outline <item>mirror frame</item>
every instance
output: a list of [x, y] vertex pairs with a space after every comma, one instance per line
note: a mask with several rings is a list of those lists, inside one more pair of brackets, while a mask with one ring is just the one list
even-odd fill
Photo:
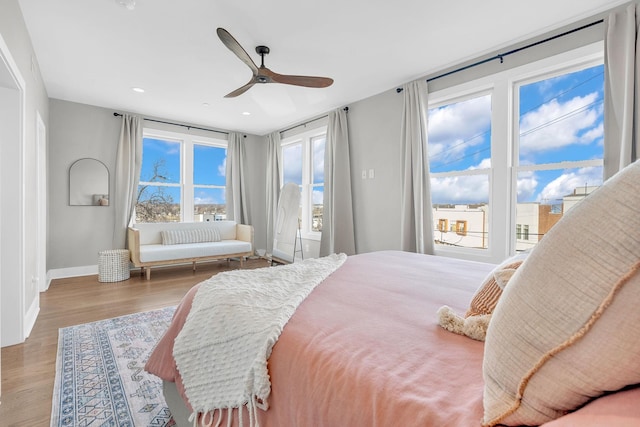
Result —
[[81, 158], [72, 163], [69, 169], [69, 206], [109, 206], [110, 193], [109, 172], [108, 168], [102, 161], [92, 158]]

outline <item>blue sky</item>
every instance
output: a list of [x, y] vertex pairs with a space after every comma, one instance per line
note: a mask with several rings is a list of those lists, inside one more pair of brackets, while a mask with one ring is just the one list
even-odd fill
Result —
[[[153, 181], [173, 183], [180, 183], [180, 143], [152, 138], [144, 138], [143, 145], [143, 159], [141, 177], [141, 181], [151, 180], [154, 175], [154, 165], [160, 165], [159, 170], [164, 179], [158, 178]], [[195, 185], [225, 185], [226, 149], [198, 144], [194, 144], [194, 175], [193, 179]], [[195, 187], [195, 204], [225, 204], [225, 192], [219, 189], [203, 188]], [[172, 196], [175, 203], [180, 202], [179, 188], [165, 187], [164, 191]]]
[[[522, 86], [519, 90], [520, 105], [519, 134], [519, 164], [524, 166], [602, 158], [603, 116], [603, 65], [595, 67]], [[481, 97], [432, 109], [429, 113], [429, 149], [430, 171], [435, 172], [460, 171], [490, 167], [491, 99], [489, 94]], [[602, 169], [597, 167], [565, 170], [521, 172], [518, 176], [518, 202], [530, 202], [555, 203], [575, 188], [587, 185], [599, 185], [602, 181]], [[488, 201], [489, 185], [487, 176], [462, 176], [432, 179], [432, 194], [434, 203], [479, 203]]]

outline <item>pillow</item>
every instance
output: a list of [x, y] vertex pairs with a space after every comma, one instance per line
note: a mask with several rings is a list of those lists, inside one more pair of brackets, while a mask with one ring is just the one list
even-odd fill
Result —
[[488, 325], [490, 321], [492, 313], [503, 290], [507, 283], [529, 253], [520, 253], [506, 260], [495, 268], [489, 274], [483, 281], [481, 285], [472, 299], [471, 306], [467, 311], [464, 318], [455, 313], [450, 307], [446, 306], [441, 307], [437, 312], [438, 320], [438, 324], [445, 329], [451, 332], [469, 337], [484, 342]]
[[640, 195], [640, 163], [636, 162], [614, 176], [569, 211], [563, 217], [540, 242], [506, 287], [497, 305], [487, 332], [483, 364], [484, 388], [484, 409], [483, 426], [508, 425], [538, 425], [552, 420], [581, 406], [594, 397], [640, 382]]
[[162, 243], [164, 245], [169, 245], [193, 243], [213, 242], [217, 242], [221, 240], [220, 233], [217, 227], [204, 227], [202, 228], [181, 229], [165, 230], [161, 231]]
[[465, 318], [472, 316], [490, 314], [493, 312], [507, 282], [516, 270], [528, 256], [529, 252], [522, 252], [508, 258], [491, 271], [483, 281], [471, 300], [470, 306], [465, 315]]

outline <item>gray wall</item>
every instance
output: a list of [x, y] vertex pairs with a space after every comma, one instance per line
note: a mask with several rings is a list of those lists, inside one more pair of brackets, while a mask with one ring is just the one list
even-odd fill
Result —
[[[349, 129], [354, 221], [356, 241], [356, 249], [358, 253], [400, 248], [400, 211], [401, 165], [402, 156], [400, 139], [403, 98], [401, 94], [397, 94], [395, 89], [349, 105], [348, 119]], [[374, 179], [368, 178], [370, 168], [374, 170]], [[367, 179], [362, 178], [363, 169], [367, 174]]]
[[114, 210], [113, 203], [108, 206], [69, 206], [69, 168], [77, 160], [83, 158], [94, 158], [104, 163], [109, 171], [109, 184], [111, 199], [113, 199], [115, 160], [121, 122], [119, 118], [113, 116], [113, 110], [58, 100], [50, 99], [49, 159], [49, 221], [50, 225], [48, 245], [48, 270], [55, 269], [97, 265], [98, 251], [112, 249], [112, 240], [114, 220]]

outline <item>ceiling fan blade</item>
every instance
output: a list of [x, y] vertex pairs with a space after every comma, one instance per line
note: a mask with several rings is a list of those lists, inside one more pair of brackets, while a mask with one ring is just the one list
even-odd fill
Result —
[[236, 97], [242, 94], [252, 87], [256, 82], [254, 77], [248, 83], [224, 96], [226, 98]]
[[315, 88], [322, 88], [327, 87], [333, 84], [333, 79], [325, 77], [306, 76], [288, 75], [283, 75], [272, 72], [271, 71], [270, 76], [273, 82], [284, 84], [294, 85]]
[[223, 28], [217, 28], [217, 32], [218, 36], [225, 46], [230, 50], [251, 69], [254, 75], [258, 73], [258, 67], [247, 53], [232, 35]]

